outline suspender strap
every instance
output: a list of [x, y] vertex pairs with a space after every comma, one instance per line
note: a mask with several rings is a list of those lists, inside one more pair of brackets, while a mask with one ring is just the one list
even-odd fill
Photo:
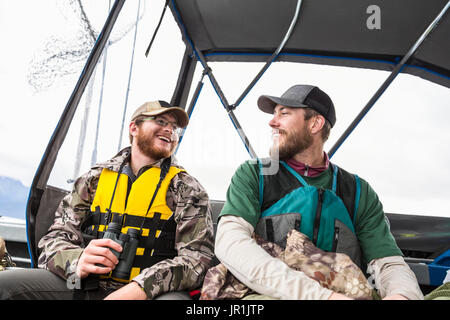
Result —
[[354, 222], [354, 217], [357, 209], [356, 202], [359, 202], [359, 198], [360, 192], [359, 193], [360, 185], [356, 180], [355, 175], [351, 174], [340, 168], [338, 169], [337, 176], [337, 182], [336, 193], [343, 201], [344, 205], [345, 205], [350, 216], [352, 222]]
[[261, 161], [258, 157], [257, 159], [259, 171], [259, 199], [260, 207], [261, 207], [263, 202], [264, 188], [264, 183], [263, 166]]
[[272, 219], [266, 219], [265, 224], [266, 222], [266, 229], [267, 239], [269, 242], [273, 242], [275, 241], [274, 232], [273, 222]]
[[289, 166], [286, 162], [282, 161], [281, 160], [281, 164], [295, 177], [296, 177], [303, 186], [308, 186], [308, 183], [302, 178], [300, 174], [296, 172], [293, 168]]
[[161, 219], [160, 221], [161, 214], [157, 212], [155, 212], [153, 218], [151, 219], [151, 223], [149, 227], [149, 233], [146, 242], [145, 248], [149, 250], [153, 250], [155, 242], [156, 238], [156, 232], [161, 226]]
[[356, 191], [354, 207], [353, 216], [352, 221], [355, 226], [357, 212], [359, 205], [360, 198], [361, 192], [361, 182], [358, 176], [355, 173], [354, 178], [355, 176], [356, 187]]

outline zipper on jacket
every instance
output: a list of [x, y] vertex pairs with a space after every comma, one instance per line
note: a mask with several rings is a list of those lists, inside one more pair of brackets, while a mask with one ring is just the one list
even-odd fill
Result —
[[315, 218], [313, 232], [313, 242], [317, 247], [318, 234], [320, 225], [320, 221], [322, 209], [324, 193], [324, 189], [320, 188], [318, 190], [318, 201]]
[[334, 229], [334, 235], [333, 239], [332, 252], [336, 252], [338, 239], [339, 237], [339, 229], [340, 228], [336, 227]]

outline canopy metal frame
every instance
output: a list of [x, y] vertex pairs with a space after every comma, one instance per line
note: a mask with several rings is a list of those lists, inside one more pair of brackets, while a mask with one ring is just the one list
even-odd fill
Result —
[[[191, 105], [189, 107], [189, 114], [191, 113], [201, 91], [203, 84], [203, 76], [207, 74], [213, 87], [218, 95], [221, 102], [231, 119], [247, 150], [253, 159], [257, 157], [248, 139], [234, 114], [233, 110], [238, 106], [271, 64], [279, 56], [297, 21], [301, 5], [301, 1], [297, 1], [297, 8], [288, 31], [280, 45], [276, 50], [267, 60], [264, 66], [239, 97], [234, 104], [229, 104], [214, 75], [202, 51], [196, 47], [188, 33], [176, 5], [175, 0], [171, 0], [171, 5], [174, 12], [174, 16], [180, 26], [186, 41], [186, 47], [190, 46], [204, 69], [203, 73], [193, 96]], [[447, 3], [425, 30], [395, 66], [387, 78], [370, 99], [328, 152], [330, 158], [334, 157], [333, 156], [343, 143], [355, 129], [402, 70], [423, 42], [437, 26], [448, 10], [450, 6], [450, 0]]]
[[[37, 264], [37, 249], [35, 245], [35, 233], [36, 218], [40, 205], [41, 199], [47, 186], [48, 179], [53, 168], [59, 151], [65, 139], [76, 110], [90, 79], [101, 56], [119, 14], [126, 0], [115, 0], [101, 32], [90, 54], [72, 93], [63, 111], [59, 121], [51, 137], [38, 167], [31, 186], [26, 209], [27, 237], [29, 254], [32, 261], [32, 268]], [[187, 112], [191, 113], [203, 85], [203, 77], [207, 75], [241, 138], [250, 155], [255, 158], [256, 154], [242, 128], [234, 114], [233, 110], [237, 107], [269, 66], [282, 53], [282, 49], [289, 36], [289, 30], [279, 47], [271, 56], [258, 74], [237, 100], [235, 104], [229, 104], [210, 68], [204, 55], [195, 45], [188, 36], [187, 30], [183, 27], [182, 32], [187, 42], [177, 83], [170, 103], [185, 108], [197, 62], [201, 63], [203, 67], [203, 74]], [[329, 153], [333, 155], [376, 102], [400, 72], [407, 61], [411, 58], [422, 43], [436, 27], [450, 7], [450, 0], [397, 65], [386, 80], [351, 124]], [[295, 13], [290, 28], [294, 26], [299, 13]], [[172, 8], [176, 10], [175, 0], [171, 0]], [[176, 18], [183, 25], [179, 13]], [[299, 11], [301, 1], [299, 0], [297, 6]]]
[[382, 95], [392, 83], [397, 76], [401, 71], [407, 62], [414, 54], [423, 42], [436, 27], [450, 7], [450, 0], [444, 7], [416, 41], [395, 67], [383, 83], [348, 127], [329, 151], [328, 154], [330, 159], [332, 157], [343, 143], [358, 125], [371, 109]]
[[248, 138], [234, 113], [235, 110], [262, 76], [269, 67], [276, 59], [285, 45], [291, 34], [297, 22], [299, 16], [302, 0], [298, 0], [294, 14], [288, 29], [281, 42], [275, 51], [267, 60], [262, 68], [245, 89], [233, 105], [229, 103], [219, 84], [212, 71], [212, 69], [208, 64], [206, 59], [202, 52], [195, 45], [190, 38], [174, 0], [171, 1], [172, 8], [175, 13], [175, 18], [181, 27], [183, 35], [187, 41], [186, 42], [191, 48], [203, 67], [203, 72], [200, 80], [198, 84], [188, 111], [189, 117], [192, 112], [196, 101], [197, 100], [203, 86], [203, 79], [205, 74], [208, 76], [213, 87], [241, 139], [247, 151], [252, 158], [257, 158], [257, 154], [251, 145]]

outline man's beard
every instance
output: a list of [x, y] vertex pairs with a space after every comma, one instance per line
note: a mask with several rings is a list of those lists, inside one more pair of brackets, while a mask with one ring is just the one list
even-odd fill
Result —
[[173, 142], [170, 150], [165, 149], [156, 147], [154, 142], [157, 138], [156, 135], [149, 136], [140, 131], [136, 137], [137, 139], [137, 145], [141, 152], [148, 157], [155, 160], [159, 160], [171, 156], [177, 144]]
[[[279, 129], [279, 134], [278, 141], [274, 141], [274, 142], [270, 149], [269, 153], [271, 158], [277, 158], [281, 160], [286, 160], [290, 159], [295, 155], [305, 150], [311, 146], [313, 142], [312, 136], [308, 130], [308, 129], [305, 125], [302, 129], [295, 129], [289, 132]], [[282, 135], [284, 139], [284, 143], [280, 146], [280, 142]]]

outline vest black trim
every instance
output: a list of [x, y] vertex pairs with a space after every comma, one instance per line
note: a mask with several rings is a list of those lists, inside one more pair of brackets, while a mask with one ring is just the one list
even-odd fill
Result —
[[[278, 172], [273, 175], [262, 175], [261, 169], [258, 164], [259, 180], [259, 185], [263, 190], [262, 195], [260, 194], [261, 213], [265, 212], [278, 202], [296, 189], [303, 187], [302, 183], [286, 167], [280, 163]], [[274, 242], [283, 247], [285, 244], [287, 232], [293, 228], [300, 231], [300, 223], [303, 215], [294, 212], [289, 213], [272, 214], [267, 216], [261, 217], [255, 229], [255, 232], [269, 241]], [[359, 179], [354, 175], [346, 171], [335, 165], [330, 163], [330, 167], [327, 170], [333, 171], [333, 166], [337, 168], [336, 177], [336, 186], [335, 190], [336, 194], [342, 201], [352, 224], [354, 225], [355, 206], [359, 205], [360, 187]], [[334, 220], [334, 232], [332, 246], [330, 248], [332, 252], [338, 252], [347, 254], [357, 266], [361, 267], [363, 263], [360, 246], [356, 235], [342, 222], [338, 218]], [[263, 167], [267, 166], [274, 167], [267, 159], [262, 159], [260, 163]], [[316, 237], [320, 226], [316, 225], [313, 229]], [[321, 188], [316, 187], [318, 190], [317, 194], [320, 194]], [[315, 222], [317, 222], [317, 210]], [[332, 190], [331, 186], [326, 189]]]
[[280, 164], [279, 169], [277, 173], [273, 175], [264, 175], [264, 186], [263, 201], [261, 205], [261, 212], [262, 212], [269, 208], [285, 195], [302, 186], [302, 185], [285, 167]]
[[342, 199], [346, 207], [352, 221], [354, 221], [355, 206], [356, 192], [356, 181], [354, 175], [349, 173], [338, 166], [337, 179], [336, 194]]
[[[291, 174], [283, 165], [279, 165], [279, 169], [277, 173], [273, 175], [264, 175], [264, 184], [263, 201], [261, 205], [261, 212], [262, 212], [269, 208], [280, 199], [294, 190], [303, 186], [298, 179]], [[355, 198], [356, 194], [356, 184], [354, 175], [337, 166], [338, 170], [337, 175], [337, 180], [336, 193], [342, 200], [346, 207], [352, 221], [354, 221]], [[327, 170], [332, 170], [331, 163]], [[265, 164], [267, 160], [265, 158], [262, 164]]]
[[[138, 247], [144, 248], [145, 252], [142, 256], [136, 255], [133, 265], [144, 267], [148, 267], [158, 262], [168, 258], [172, 258], [178, 255], [175, 249], [175, 238], [177, 225], [174, 219], [173, 215], [167, 220], [160, 219], [161, 214], [155, 211], [153, 218], [145, 218], [143, 228], [149, 228], [150, 234], [140, 239]], [[104, 231], [98, 231], [99, 225], [105, 225], [106, 219], [108, 215], [99, 211], [97, 206], [95, 213], [93, 211], [83, 223], [81, 228], [86, 247], [92, 239], [103, 239]], [[112, 221], [131, 227], [141, 227], [143, 217], [127, 215], [120, 215], [116, 213], [112, 213]], [[160, 237], [156, 238], [156, 230], [161, 230]]]

